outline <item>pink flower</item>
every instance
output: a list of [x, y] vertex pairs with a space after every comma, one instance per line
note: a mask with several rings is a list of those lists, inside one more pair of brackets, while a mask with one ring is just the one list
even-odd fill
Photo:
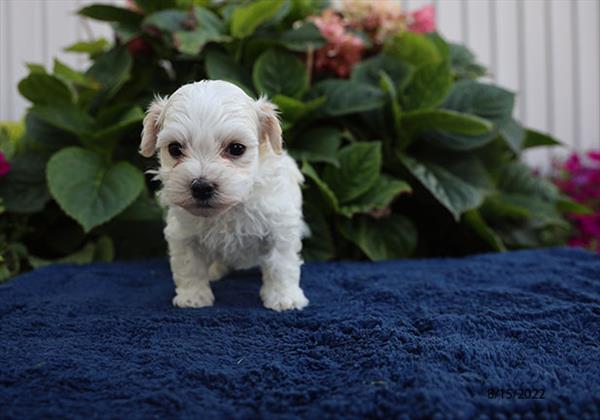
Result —
[[409, 31], [419, 33], [427, 33], [436, 31], [435, 8], [433, 5], [427, 5], [413, 12], [408, 13], [406, 17], [408, 28]]
[[558, 164], [555, 166], [560, 170], [560, 174], [553, 180], [559, 189], [573, 200], [590, 208], [594, 213], [585, 215], [577, 214], [569, 215], [576, 230], [575, 234], [569, 241], [569, 245], [583, 247], [600, 252], [600, 151], [591, 151], [583, 155], [572, 154], [562, 165]]
[[350, 73], [354, 65], [361, 60], [364, 47], [363, 41], [359, 38], [346, 30], [345, 23], [341, 16], [331, 10], [327, 10], [320, 16], [312, 18], [314, 22], [328, 42], [321, 48], [315, 52], [315, 66], [318, 71], [331, 70], [340, 77], [347, 77]]
[[1, 151], [0, 154], [0, 177], [2, 177], [8, 174], [10, 170], [10, 164], [6, 159], [3, 153]]

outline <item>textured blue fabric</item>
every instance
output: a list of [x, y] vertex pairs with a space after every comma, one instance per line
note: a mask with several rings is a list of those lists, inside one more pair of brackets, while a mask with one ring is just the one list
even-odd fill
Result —
[[[216, 305], [211, 308], [184, 310], [171, 307], [173, 289], [166, 261], [50, 267], [26, 274], [0, 287], [0, 418], [81, 417], [146, 418], [292, 418], [412, 417], [465, 418], [515, 412], [526, 418], [554, 415], [600, 418], [600, 257], [580, 250], [552, 249], [477, 256], [461, 259], [351, 263], [306, 264], [303, 269], [302, 284], [312, 304], [302, 312], [276, 313], [262, 308], [258, 295], [259, 277], [255, 270], [234, 275], [215, 284]], [[511, 388], [527, 396], [525, 389], [544, 390], [543, 399], [508, 399]], [[489, 388], [505, 389], [504, 397], [489, 398]]]

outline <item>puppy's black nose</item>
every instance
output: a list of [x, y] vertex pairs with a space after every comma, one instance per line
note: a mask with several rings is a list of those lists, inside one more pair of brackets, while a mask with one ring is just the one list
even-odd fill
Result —
[[195, 179], [191, 185], [192, 196], [196, 199], [201, 200], [207, 200], [211, 198], [215, 193], [215, 189], [214, 185], [204, 180], [200, 179]]

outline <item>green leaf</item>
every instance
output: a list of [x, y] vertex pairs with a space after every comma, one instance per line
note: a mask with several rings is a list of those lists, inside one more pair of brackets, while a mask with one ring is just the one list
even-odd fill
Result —
[[443, 61], [444, 57], [433, 40], [424, 35], [410, 32], [403, 32], [403, 33], [388, 40], [384, 47], [384, 52], [393, 57], [415, 66], [419, 66], [430, 63], [435, 63]]
[[390, 76], [386, 72], [381, 72], [380, 77], [380, 84], [381, 88], [388, 96], [391, 107], [394, 127], [395, 133], [397, 137], [403, 137], [402, 129], [402, 113], [399, 102], [397, 90]]
[[312, 98], [317, 97], [325, 96], [326, 100], [322, 108], [323, 113], [328, 116], [338, 116], [378, 109], [384, 106], [386, 101], [385, 95], [380, 89], [367, 84], [353, 81], [331, 79], [319, 83], [313, 87], [311, 94]]
[[443, 109], [435, 110], [413, 111], [403, 113], [401, 120], [403, 128], [408, 131], [411, 135], [422, 132], [437, 130], [453, 134], [478, 135], [490, 132], [493, 128], [493, 124], [486, 120], [476, 116]]
[[525, 132], [525, 137], [522, 148], [525, 149], [536, 147], [545, 146], [562, 146], [562, 143], [552, 137], [548, 134], [542, 133], [528, 128]]
[[155, 27], [165, 32], [170, 33], [185, 29], [184, 24], [190, 17], [190, 15], [183, 11], [175, 9], [169, 9], [163, 10], [151, 14], [145, 17], [142, 23], [144, 27], [150, 26]]
[[293, 123], [309, 115], [320, 107], [325, 101], [325, 97], [317, 98], [308, 102], [303, 102], [297, 99], [288, 97], [284, 95], [276, 95], [270, 99], [283, 114], [283, 119], [284, 123]]
[[94, 261], [95, 244], [89, 241], [84, 247], [70, 255], [62, 258], [52, 260], [38, 257], [33, 255], [28, 255], [28, 261], [33, 268], [36, 269], [55, 264], [70, 264], [81, 265], [90, 263]]
[[80, 72], [73, 69], [55, 58], [54, 63], [53, 73], [57, 76], [65, 81], [70, 82], [74, 84], [82, 87], [96, 90], [100, 88], [100, 84], [96, 81]]
[[47, 105], [37, 105], [31, 108], [30, 113], [34, 115], [49, 124], [78, 136], [84, 136], [89, 134], [95, 127], [93, 118], [84, 111], [73, 105], [59, 107]]
[[378, 87], [380, 84], [381, 72], [385, 72], [390, 78], [396, 88], [401, 90], [411, 78], [415, 69], [399, 59], [383, 53], [376, 56], [360, 62], [354, 67], [351, 75], [351, 79], [357, 82], [369, 84]]
[[132, 106], [128, 104], [120, 104], [104, 110], [98, 114], [98, 126], [103, 128], [98, 130], [93, 133], [93, 137], [100, 139], [112, 139], [117, 142], [119, 136], [124, 132], [134, 126], [140, 125], [145, 115], [142, 109], [138, 106]]
[[376, 261], [409, 257], [415, 250], [417, 242], [417, 230], [412, 222], [407, 217], [395, 214], [387, 218], [375, 219], [364, 217], [353, 220], [342, 220], [340, 224], [340, 231], [344, 237], [358, 246], [371, 260]]
[[35, 213], [41, 211], [50, 198], [46, 185], [45, 174], [46, 161], [44, 157], [38, 154], [29, 153], [18, 155], [10, 160], [11, 170], [5, 177], [0, 178], [0, 196], [3, 200], [3, 204], [6, 211], [17, 213]]
[[436, 200], [450, 212], [457, 221], [460, 219], [461, 214], [469, 210], [476, 208], [483, 202], [484, 196], [482, 192], [477, 188], [465, 182], [438, 165], [418, 161], [403, 154], [399, 159], [409, 171], [433, 196]]
[[413, 190], [408, 183], [404, 181], [395, 179], [385, 175], [381, 175], [373, 186], [366, 192], [349, 203], [340, 207], [339, 213], [349, 218], [356, 213], [367, 213], [371, 211], [385, 209], [398, 195], [411, 192]]
[[558, 198], [556, 205], [557, 210], [562, 213], [584, 215], [589, 215], [595, 213], [591, 208], [587, 206], [572, 200], [566, 197]]
[[235, 84], [244, 90], [251, 96], [255, 95], [249, 87], [252, 86], [252, 81], [250, 76], [240, 64], [236, 62], [232, 56], [217, 51], [211, 50], [206, 53], [205, 64], [207, 76], [211, 79], [216, 80], [224, 80]]
[[329, 187], [326, 182], [321, 179], [315, 170], [307, 161], [303, 161], [302, 167], [301, 169], [302, 173], [312, 180], [318, 188], [326, 202], [328, 208], [337, 211], [339, 207], [338, 199], [334, 193]]
[[337, 153], [342, 140], [342, 133], [338, 128], [331, 126], [320, 126], [309, 129], [300, 135], [289, 149], [289, 153], [297, 160], [305, 160], [309, 162], [322, 162], [331, 164], [335, 166], [339, 166]]
[[303, 62], [294, 55], [290, 53], [274, 49], [270, 49], [263, 53], [258, 59], [254, 65], [253, 72], [253, 81], [257, 91], [270, 96], [281, 94], [291, 97], [300, 97], [307, 89], [309, 84], [307, 70]]
[[324, 174], [324, 180], [334, 192], [340, 203], [347, 203], [368, 191], [377, 181], [380, 174], [382, 156], [380, 142], [356, 142], [343, 148], [338, 152], [339, 168], [331, 166], [326, 166]]
[[58, 152], [52, 156], [47, 165], [47, 176], [50, 193], [64, 211], [82, 225], [84, 231], [88, 232], [95, 227], [110, 220], [130, 205], [144, 188], [144, 176], [137, 168], [126, 162], [111, 164], [104, 161], [96, 154], [88, 150], [76, 147], [69, 147]]
[[116, 217], [117, 220], [122, 221], [154, 221], [163, 219], [163, 212], [157, 200], [147, 191], [143, 191], [132, 204]]
[[330, 228], [323, 212], [315, 205], [305, 201], [303, 213], [306, 222], [309, 226], [310, 230], [310, 235], [304, 239], [303, 249], [302, 250], [304, 259], [308, 261], [327, 261], [335, 256], [335, 248]]
[[496, 123], [511, 119], [514, 102], [514, 93], [493, 85], [472, 81], [460, 81], [455, 83], [449, 96], [443, 105], [443, 108], [465, 113], [473, 114]]
[[257, 0], [246, 4], [236, 6], [232, 13], [230, 30], [232, 35], [237, 38], [244, 38], [254, 33], [258, 26], [266, 22], [275, 16], [284, 4], [284, 0]]
[[83, 41], [77, 42], [65, 48], [64, 51], [70, 52], [81, 53], [86, 53], [94, 56], [105, 52], [109, 46], [109, 42], [104, 38], [100, 38], [92, 41]]
[[325, 44], [325, 40], [320, 31], [313, 22], [308, 22], [299, 27], [290, 29], [282, 33], [278, 39], [278, 43], [283, 46], [292, 51], [301, 52], [305, 52], [311, 49], [316, 50]]
[[517, 194], [541, 198], [552, 202], [558, 199], [559, 194], [557, 188], [554, 184], [543, 178], [534, 174], [530, 168], [524, 164], [519, 162], [511, 162], [505, 166], [498, 181], [498, 187], [503, 191], [508, 193]]
[[133, 61], [126, 48], [120, 47], [116, 47], [104, 54], [97, 57], [93, 65], [87, 70], [86, 75], [99, 82], [104, 90], [107, 100], [115, 95], [127, 80], [129, 80]]
[[218, 16], [209, 10], [201, 7], [194, 7], [194, 13], [197, 23], [197, 28], [193, 31], [179, 31], [174, 33], [175, 44], [180, 52], [190, 55], [196, 55], [201, 52], [205, 44], [212, 42], [222, 42], [229, 41], [230, 37], [225, 34], [225, 26]]
[[521, 151], [523, 144], [525, 136], [525, 132], [522, 126], [513, 118], [502, 122], [498, 125], [498, 129], [501, 136], [509, 147], [517, 154]]
[[438, 107], [444, 100], [452, 87], [453, 81], [449, 66], [446, 62], [434, 62], [432, 63], [427, 63], [418, 68], [401, 96], [403, 107], [407, 110], [429, 109]]
[[476, 63], [475, 57], [469, 49], [464, 46], [459, 44], [449, 43], [451, 62], [452, 68], [458, 79], [474, 79], [486, 75], [486, 68]]
[[32, 103], [42, 105], [61, 105], [73, 103], [73, 96], [71, 91], [66, 83], [58, 77], [44, 73], [35, 72], [30, 74], [24, 79], [19, 82], [18, 87], [19, 91], [25, 98], [29, 99]]
[[102, 21], [124, 23], [134, 25], [138, 25], [142, 20], [143, 16], [129, 9], [109, 5], [99, 4], [96, 4], [82, 8], [78, 12], [79, 15]]
[[161, 10], [168, 9], [176, 8], [178, 5], [178, 0], [134, 0], [135, 4], [143, 11], [147, 14], [150, 14]]
[[[498, 128], [511, 122], [514, 100], [514, 94], [496, 86], [465, 80], [456, 83], [442, 107], [446, 109], [468, 114], [472, 114], [492, 122]], [[497, 137], [497, 132], [493, 131], [489, 133], [477, 136], [457, 135], [439, 132], [431, 136], [435, 143], [446, 148], [456, 150], [469, 150], [481, 147], [489, 143]]]
[[481, 214], [476, 210], [469, 210], [464, 215], [464, 223], [468, 226], [483, 240], [491, 246], [494, 251], [499, 251], [501, 252], [506, 251], [506, 247], [500, 237], [486, 222], [481, 216]]

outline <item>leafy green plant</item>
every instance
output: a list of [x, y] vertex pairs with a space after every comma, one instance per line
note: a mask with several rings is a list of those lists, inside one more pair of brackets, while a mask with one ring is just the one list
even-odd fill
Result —
[[164, 244], [161, 236], [162, 212], [152, 197], [157, 187], [142, 171], [154, 165], [137, 154], [143, 111], [155, 94], [168, 94], [184, 83], [207, 78], [227, 80], [240, 86], [251, 96], [268, 95], [281, 111], [287, 151], [297, 160], [307, 180], [304, 191], [305, 216], [313, 235], [305, 241], [304, 253], [307, 260], [350, 258], [382, 259], [454, 254], [562, 244], [569, 229], [558, 204], [566, 201], [553, 186], [518, 161], [526, 148], [558, 144], [552, 137], [523, 127], [513, 117], [514, 93], [477, 80], [485, 71], [465, 47], [446, 43], [438, 34], [418, 34], [405, 31], [387, 39], [383, 45], [373, 45], [345, 79], [312, 68], [313, 53], [327, 42], [309, 16], [320, 13], [321, 3], [304, 0], [267, 0], [226, 4], [175, 0], [156, 2], [136, 0], [138, 11], [107, 5], [92, 5], [79, 10], [81, 16], [112, 23], [115, 33], [114, 44], [101, 40], [74, 44], [66, 50], [89, 56], [92, 65], [82, 73], [55, 59], [52, 70], [29, 64], [30, 74], [19, 83], [19, 92], [31, 102], [20, 133], [2, 136], [0, 146], [10, 160], [12, 169], [0, 182], [2, 202], [0, 252], [11, 264], [0, 277], [56, 261], [76, 263], [164, 255]]

